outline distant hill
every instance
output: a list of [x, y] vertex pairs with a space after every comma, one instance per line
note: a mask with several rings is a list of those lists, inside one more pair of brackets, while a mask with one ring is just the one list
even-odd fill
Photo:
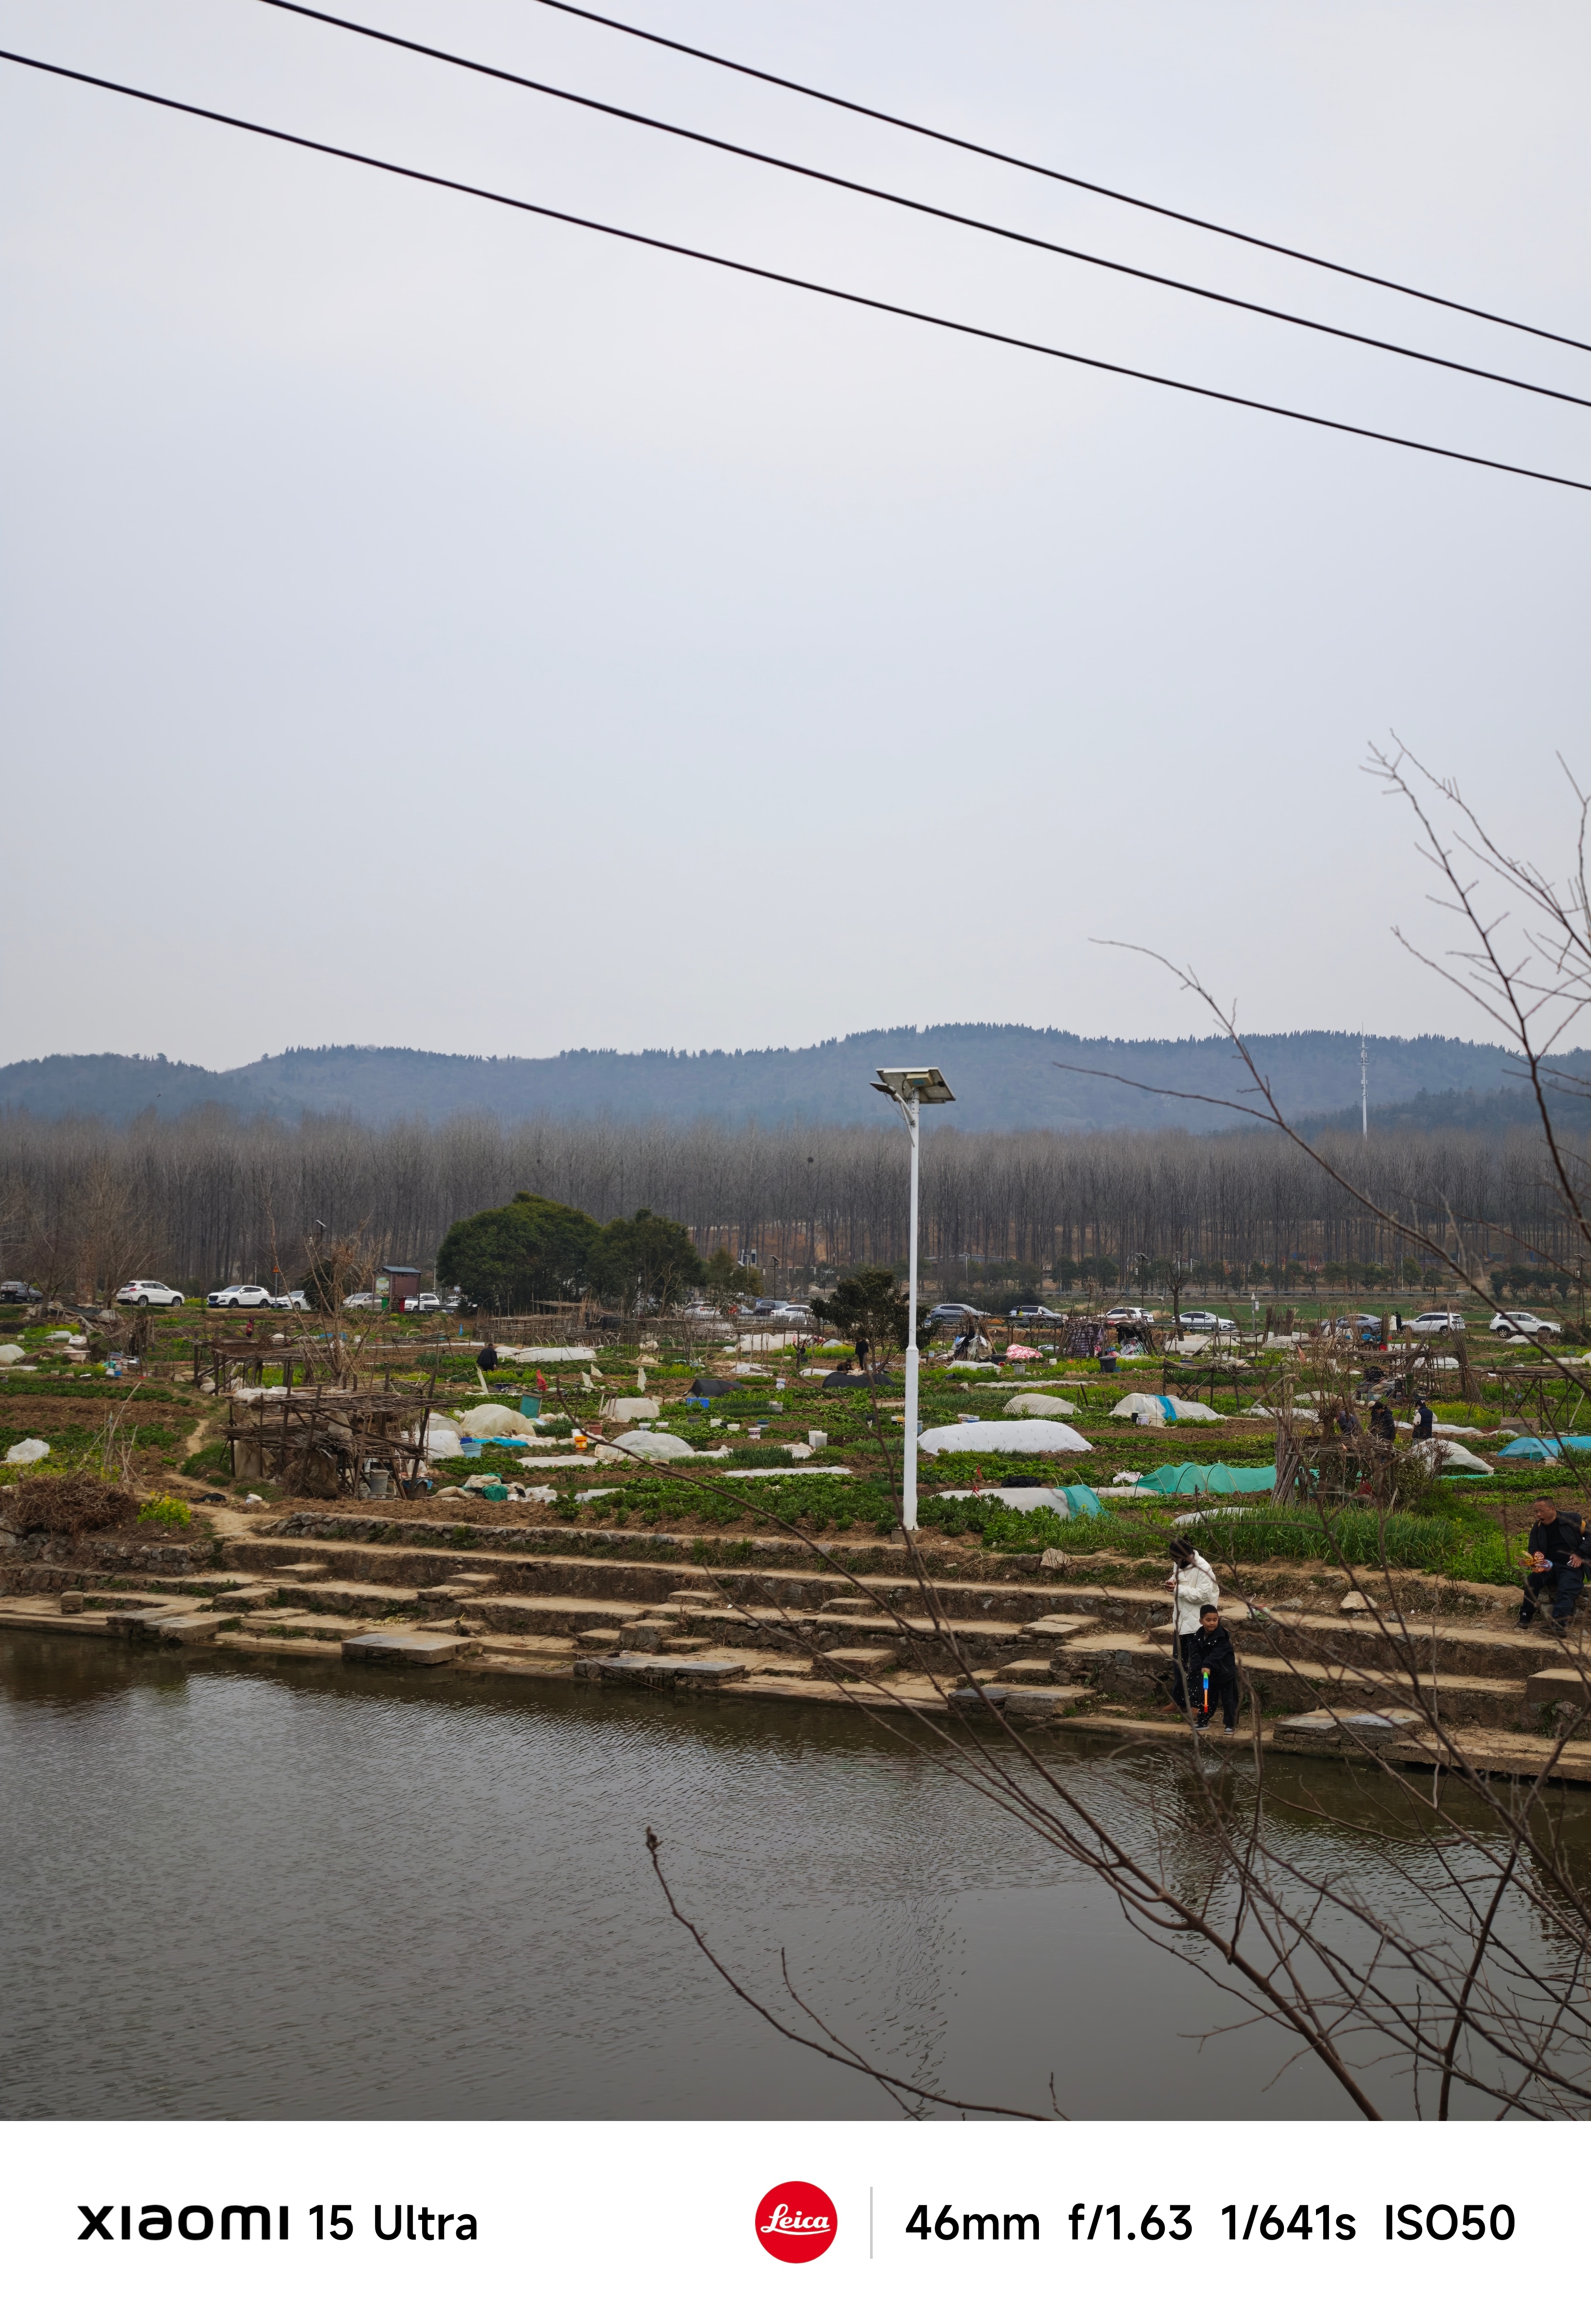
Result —
[[[0, 1067], [0, 1105], [48, 1118], [83, 1113], [122, 1123], [148, 1110], [168, 1118], [209, 1103], [292, 1120], [304, 1112], [345, 1112], [370, 1123], [477, 1111], [512, 1120], [536, 1114], [777, 1121], [798, 1118], [835, 1122], [879, 1119], [882, 1102], [868, 1087], [875, 1065], [920, 1060], [939, 1065], [957, 1096], [952, 1120], [965, 1130], [1181, 1125], [1204, 1132], [1240, 1126], [1229, 1111], [1126, 1087], [1133, 1081], [1204, 1096], [1244, 1097], [1244, 1074], [1226, 1044], [1215, 1038], [1145, 1043], [1087, 1038], [1062, 1030], [1005, 1025], [962, 1024], [872, 1029], [800, 1048], [702, 1052], [574, 1050], [546, 1058], [490, 1057], [356, 1047], [297, 1049], [217, 1073], [157, 1056], [56, 1056]], [[1370, 1102], [1374, 1120], [1499, 1126], [1515, 1115], [1522, 1093], [1517, 1057], [1501, 1047], [1430, 1037], [1369, 1040]], [[1289, 1114], [1357, 1122], [1359, 1036], [1304, 1031], [1253, 1037], [1252, 1049]], [[1591, 1074], [1591, 1052], [1576, 1052], [1560, 1061], [1566, 1073]]]

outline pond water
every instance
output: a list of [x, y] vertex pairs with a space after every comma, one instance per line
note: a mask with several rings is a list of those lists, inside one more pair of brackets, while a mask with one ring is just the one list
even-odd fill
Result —
[[[15, 1632], [0, 1636], [0, 1983], [7, 1997], [0, 2112], [10, 2117], [839, 2118], [895, 2112], [874, 2081], [784, 2041], [727, 1990], [665, 1908], [643, 1842], [653, 1826], [680, 1903], [757, 1997], [800, 2022], [781, 1983], [781, 1948], [801, 1998], [868, 2057], [951, 2097], [1089, 2117], [1343, 2117], [1353, 2108], [1324, 2069], [1264, 2024], [1200, 2039], [1245, 2015], [1184, 1956], [1150, 1944], [1093, 1878], [860, 1718], [819, 1706], [657, 1700], [565, 1686], [504, 1686], [317, 1664], [240, 1666]], [[1044, 1743], [1124, 1829], [1177, 1828], [1186, 1776], [1170, 1753], [1151, 1747], [1113, 1757], [1078, 1737]], [[1374, 1895], [1385, 1856], [1299, 1813], [1290, 1842], [1313, 1872]], [[1380, 2105], [1401, 2114], [1410, 2102], [1392, 2064], [1368, 2070]], [[1346, 1779], [1309, 1762], [1314, 1784]]]

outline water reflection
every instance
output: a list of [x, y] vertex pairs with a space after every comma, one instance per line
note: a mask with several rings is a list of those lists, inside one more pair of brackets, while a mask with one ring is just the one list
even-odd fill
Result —
[[[0, 1970], [11, 2003], [0, 2100], [6, 2116], [834, 2117], [892, 2114], [876, 2086], [781, 2041], [726, 1993], [662, 1906], [643, 1847], [649, 1822], [664, 1836], [676, 1891], [741, 1977], [775, 1999], [782, 1944], [800, 1989], [847, 2038], [915, 2081], [1042, 2111], [1050, 2095], [1073, 2116], [1341, 2116], [1348, 2103], [1321, 2070], [1262, 2025], [1200, 2045], [1235, 2010], [1187, 1964], [1147, 1945], [1092, 1879], [862, 1721], [819, 1706], [680, 1705], [564, 1688], [491, 1692], [472, 1681], [319, 1664], [245, 1668], [16, 1633], [0, 1639], [0, 1725], [8, 1777], [0, 1802]], [[1415, 1844], [1395, 1801], [1310, 1762], [1277, 1808], [1323, 1878], [1375, 1890], [1384, 1849]], [[1204, 1861], [1186, 1769], [1158, 1749], [1111, 1757], [1077, 1738], [1056, 1742], [1083, 1785], [1140, 1832], [1158, 1824], [1190, 1874]], [[1326, 1785], [1367, 1823], [1362, 1842], [1325, 1829], [1309, 1811]], [[1387, 2066], [1377, 2098], [1407, 2107]]]

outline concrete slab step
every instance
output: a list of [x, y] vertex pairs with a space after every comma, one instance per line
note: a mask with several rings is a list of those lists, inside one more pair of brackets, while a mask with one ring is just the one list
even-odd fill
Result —
[[222, 1628], [222, 1618], [218, 1615], [191, 1612], [173, 1616], [149, 1625], [143, 1634], [150, 1641], [162, 1647], [189, 1647], [209, 1643]]
[[897, 1657], [890, 1647], [842, 1647], [815, 1657], [811, 1665], [814, 1673], [820, 1675], [835, 1673], [857, 1676], [877, 1676], [895, 1666]]
[[344, 1659], [352, 1662], [428, 1666], [447, 1664], [455, 1659], [462, 1643], [458, 1638], [401, 1631], [370, 1631], [342, 1638], [340, 1650]]
[[[147, 1602], [138, 1607], [119, 1609], [106, 1612], [105, 1626], [111, 1635], [137, 1640], [160, 1623], [186, 1614], [190, 1610], [184, 1600], [174, 1599], [162, 1601]], [[220, 1617], [214, 1618], [217, 1629]]]

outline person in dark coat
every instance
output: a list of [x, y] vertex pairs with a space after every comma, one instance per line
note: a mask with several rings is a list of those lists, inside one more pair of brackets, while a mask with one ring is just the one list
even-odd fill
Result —
[[1390, 1406], [1378, 1398], [1372, 1406], [1369, 1421], [1371, 1434], [1381, 1442], [1392, 1444], [1396, 1440], [1396, 1422]]
[[1585, 1524], [1578, 1512], [1559, 1508], [1549, 1498], [1540, 1497], [1535, 1504], [1535, 1516], [1524, 1554], [1530, 1568], [1518, 1618], [1522, 1627], [1532, 1621], [1541, 1600], [1550, 1596], [1550, 1618], [1553, 1627], [1560, 1628], [1575, 1615], [1586, 1578]]
[[1429, 1440], [1432, 1436], [1434, 1426], [1434, 1415], [1431, 1407], [1424, 1397], [1420, 1395], [1415, 1405], [1413, 1433], [1415, 1441]]
[[499, 1360], [498, 1352], [494, 1343], [487, 1342], [481, 1350], [478, 1359], [478, 1368], [484, 1373], [498, 1367]]
[[1238, 1678], [1233, 1641], [1215, 1605], [1202, 1607], [1191, 1676], [1198, 1728], [1202, 1730], [1209, 1725], [1216, 1707], [1221, 1710], [1226, 1733], [1235, 1734], [1238, 1702]]
[[871, 1343], [865, 1333], [858, 1333], [855, 1342], [855, 1351], [856, 1369], [864, 1373], [867, 1371]]

